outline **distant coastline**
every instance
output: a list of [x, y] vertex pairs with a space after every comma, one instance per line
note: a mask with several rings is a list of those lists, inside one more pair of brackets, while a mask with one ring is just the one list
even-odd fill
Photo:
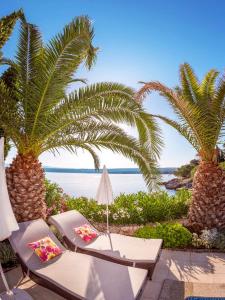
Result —
[[[102, 173], [102, 169], [101, 168], [98, 172], [94, 169], [84, 169], [66, 168], [62, 168], [48, 167], [44, 167], [45, 172], [56, 173], [70, 173], [95, 174]], [[140, 172], [138, 168], [109, 168], [108, 171], [111, 174], [140, 174]], [[173, 174], [173, 172], [177, 169], [172, 167], [170, 168], [159, 168], [160, 173], [163, 174]]]

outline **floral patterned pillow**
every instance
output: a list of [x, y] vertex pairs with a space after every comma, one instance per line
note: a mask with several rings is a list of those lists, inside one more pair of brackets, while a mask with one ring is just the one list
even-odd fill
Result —
[[31, 248], [40, 259], [42, 262], [46, 262], [59, 255], [62, 253], [62, 250], [54, 243], [50, 237], [46, 237], [44, 238], [39, 240], [31, 243], [28, 243], [28, 247]]
[[79, 227], [75, 228], [74, 229], [75, 233], [79, 235], [81, 239], [82, 239], [86, 242], [90, 242], [90, 241], [100, 235], [99, 234], [99, 233], [93, 229], [90, 225], [86, 224], [83, 225]]

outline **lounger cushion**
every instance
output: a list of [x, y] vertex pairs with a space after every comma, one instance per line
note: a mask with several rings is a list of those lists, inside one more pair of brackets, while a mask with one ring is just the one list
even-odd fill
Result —
[[[90, 256], [65, 250], [55, 236], [50, 232], [48, 227], [43, 220], [37, 220], [32, 222], [19, 223], [20, 230], [12, 234], [10, 241], [14, 251], [18, 253], [25, 265], [36, 275], [54, 284], [79, 299], [96, 300], [119, 300], [123, 299], [130, 300], [134, 300], [138, 296], [146, 281], [147, 275], [147, 270], [137, 269], [120, 265], [106, 261]], [[63, 251], [62, 255], [56, 257], [44, 264], [40, 262], [36, 255], [30, 251], [27, 246], [28, 241], [40, 239], [44, 235], [49, 235], [53, 240]]]
[[27, 222], [19, 223], [20, 230], [13, 232], [9, 240], [15, 252], [19, 254], [26, 265], [30, 270], [45, 268], [48, 265], [53, 263], [61, 257], [58, 256], [43, 264], [35, 253], [31, 249], [27, 247], [28, 243], [39, 240], [48, 235], [56, 245], [64, 252], [67, 250], [64, 247], [50, 230], [46, 223], [40, 219], [32, 222]]
[[34, 242], [28, 243], [28, 247], [32, 249], [34, 252], [39, 258], [42, 262], [46, 262], [55, 257], [61, 254], [62, 254], [62, 250], [54, 243], [50, 237], [44, 237], [44, 238]]
[[88, 244], [82, 245], [84, 249], [101, 253], [105, 255], [111, 256], [117, 259], [125, 261], [130, 261], [136, 263], [156, 263], [162, 244], [162, 240], [158, 239], [146, 239], [138, 238], [117, 234], [110, 233], [112, 234], [102, 234], [95, 240]]
[[156, 263], [162, 244], [162, 239], [145, 239], [116, 234], [111, 233], [109, 234], [100, 233], [98, 237], [89, 243], [86, 243], [80, 239], [75, 237], [73, 230], [74, 226], [79, 226], [82, 224], [86, 223], [93, 227], [78, 211], [74, 210], [60, 214], [50, 217], [49, 222], [54, 225], [60, 231], [61, 235], [65, 236], [76, 246], [85, 250], [99, 253], [114, 258], [118, 260], [125, 261], [131, 263], [148, 263], [146, 264]]
[[108, 262], [91, 256], [78, 253], [75, 256], [73, 252], [66, 251], [54, 264], [50, 264], [46, 267], [35, 271], [36, 274], [49, 280], [69, 292], [72, 291], [75, 296], [82, 296], [83, 299], [99, 299], [110, 300], [135, 299], [139, 293], [146, 279], [147, 273], [145, 270], [126, 267], [113, 263]]

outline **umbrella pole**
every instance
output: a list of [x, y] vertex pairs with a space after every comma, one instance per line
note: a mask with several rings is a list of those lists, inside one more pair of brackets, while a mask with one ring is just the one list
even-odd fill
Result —
[[107, 233], [109, 233], [109, 213], [108, 202], [107, 205]]
[[1, 263], [0, 264], [0, 271], [2, 279], [8, 295], [12, 295], [13, 294], [9, 287], [4, 273], [3, 270]]

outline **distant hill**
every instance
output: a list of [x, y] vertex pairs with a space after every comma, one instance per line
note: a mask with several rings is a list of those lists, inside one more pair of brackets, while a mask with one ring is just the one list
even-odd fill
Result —
[[[91, 174], [102, 173], [102, 169], [101, 168], [98, 172], [94, 169], [82, 169], [64, 168], [45, 167], [44, 168], [45, 172], [64, 173], [84, 173]], [[111, 174], [140, 174], [140, 172], [138, 168], [109, 168], [108, 171]], [[170, 168], [160, 168], [159, 170], [161, 174], [171, 174], [177, 169], [172, 167]]]

